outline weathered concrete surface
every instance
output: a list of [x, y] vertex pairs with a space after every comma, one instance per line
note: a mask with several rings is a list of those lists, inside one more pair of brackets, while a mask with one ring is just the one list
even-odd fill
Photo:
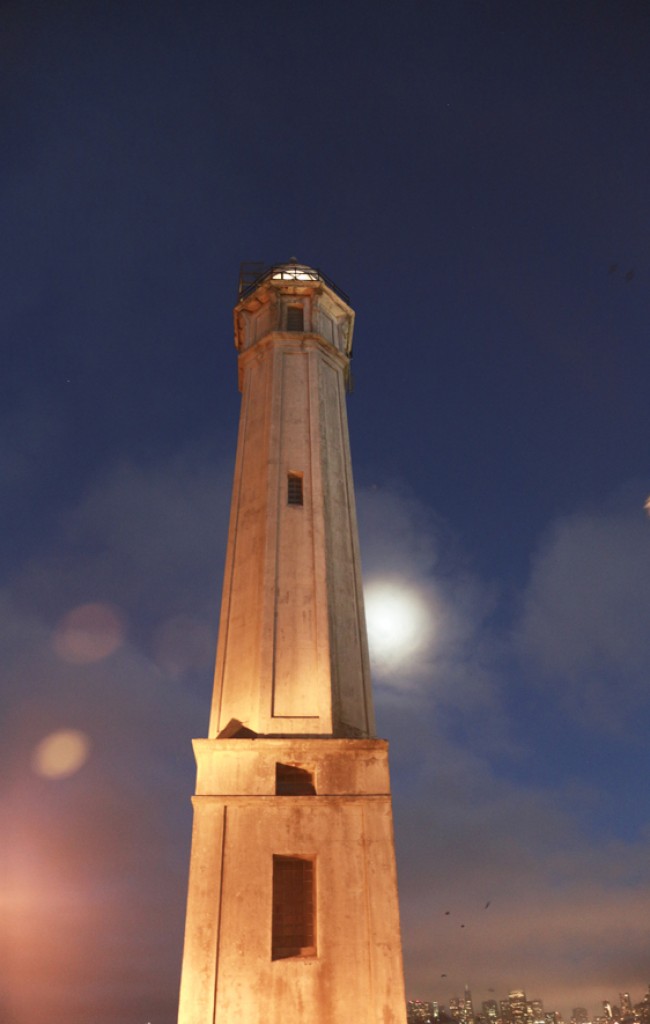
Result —
[[[209, 739], [194, 740], [197, 778], [179, 1024], [405, 1024], [405, 1007], [386, 741], [374, 739], [374, 725], [345, 398], [354, 313], [312, 270], [301, 280], [290, 272], [264, 281], [234, 309], [242, 405]], [[272, 958], [273, 856], [311, 859], [315, 884], [315, 941], [280, 959]], [[302, 769], [315, 795], [276, 795], [276, 766]], [[302, 506], [288, 503], [288, 474], [302, 479]], [[304, 330], [287, 330], [301, 320]]]
[[[194, 799], [194, 825], [180, 1019], [185, 1024], [239, 1024], [243, 1021], [270, 1024], [402, 1024], [405, 1010], [387, 751], [385, 741], [323, 740], [295, 741], [263, 740], [206, 740], [195, 743], [201, 784]], [[271, 956], [272, 864], [274, 854], [314, 858], [316, 878], [316, 955], [272, 961]], [[275, 766], [278, 761], [309, 767], [314, 773], [317, 796], [272, 796], [275, 783]]]
[[[375, 734], [345, 399], [345, 380], [354, 313], [320, 281], [307, 284], [268, 281], [235, 309], [242, 406], [220, 627], [210, 736], [217, 736], [233, 717], [257, 733], [366, 736]], [[299, 302], [304, 306], [304, 332], [284, 331], [287, 306]], [[287, 504], [287, 474], [302, 473], [304, 505]]]
[[195, 740], [193, 744], [197, 763], [196, 795], [243, 796], [275, 796], [275, 767], [278, 762], [297, 765], [312, 772], [317, 795], [385, 795], [390, 793], [387, 756], [388, 744], [383, 740], [292, 739], [266, 739]]

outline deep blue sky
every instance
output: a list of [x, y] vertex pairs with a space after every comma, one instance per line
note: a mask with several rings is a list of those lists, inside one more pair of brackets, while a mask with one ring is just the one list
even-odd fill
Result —
[[[370, 585], [417, 600], [428, 625], [407, 645], [374, 653], [380, 731], [391, 739], [408, 994], [446, 1002], [469, 981], [478, 999], [519, 987], [565, 1011], [629, 990], [639, 1000], [647, 984], [649, 824], [650, 523], [642, 507], [649, 492], [650, 10], [645, 2], [430, 2], [293, 4], [5, 2], [0, 13], [3, 358], [0, 459], [3, 480], [0, 698], [10, 845], [10, 964], [5, 1017], [12, 1024], [173, 1024], [190, 838], [191, 737], [206, 732], [238, 406], [231, 314], [241, 260], [299, 260], [321, 268], [349, 294], [357, 314], [350, 419], [365, 571]], [[70, 611], [88, 603], [112, 606], [124, 641], [102, 660], [71, 662], [60, 642]], [[91, 752], [77, 773], [45, 779], [33, 768], [38, 743], [61, 728], [87, 735]], [[450, 931], [457, 912], [467, 928]]]

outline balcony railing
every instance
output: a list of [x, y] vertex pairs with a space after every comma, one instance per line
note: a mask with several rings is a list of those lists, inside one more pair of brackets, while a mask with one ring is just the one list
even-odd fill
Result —
[[268, 279], [299, 282], [321, 280], [345, 302], [348, 306], [350, 302], [349, 296], [332, 281], [328, 276], [318, 269], [312, 268], [292, 261], [287, 263], [268, 266], [261, 263], [241, 263], [238, 294], [240, 299], [244, 298], [253, 291], [264, 281]]

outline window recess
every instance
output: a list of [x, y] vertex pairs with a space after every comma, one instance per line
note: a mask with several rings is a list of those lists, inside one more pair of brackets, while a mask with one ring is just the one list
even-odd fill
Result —
[[290, 505], [299, 506], [303, 506], [303, 477], [302, 473], [289, 472], [287, 480], [287, 503]]
[[277, 960], [292, 957], [315, 955], [315, 880], [314, 861], [310, 858], [273, 855], [272, 959]]
[[287, 331], [298, 331], [302, 332], [304, 329], [304, 311], [302, 306], [289, 306], [287, 309]]
[[313, 774], [307, 770], [295, 765], [276, 763], [276, 795], [299, 795], [308, 796], [316, 794]]

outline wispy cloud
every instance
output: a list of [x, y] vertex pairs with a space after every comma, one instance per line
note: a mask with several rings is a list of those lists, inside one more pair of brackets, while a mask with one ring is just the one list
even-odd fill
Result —
[[[211, 460], [181, 455], [166, 464], [147, 467], [124, 463], [103, 474], [77, 505], [64, 514], [50, 548], [19, 570], [0, 597], [3, 612], [0, 633], [0, 698], [3, 704], [3, 814], [9, 850], [1, 916], [11, 955], [5, 976], [8, 1019], [17, 1022], [89, 1018], [108, 1023], [120, 1017], [119, 998], [131, 1008], [141, 992], [149, 1016], [155, 1008], [147, 994], [158, 989], [162, 1005], [172, 1006], [176, 997], [189, 848], [190, 808], [193, 774], [190, 739], [205, 733], [218, 611], [220, 549], [225, 537], [230, 484], [229, 470], [212, 469]], [[85, 756], [43, 773], [43, 758], [57, 752], [62, 737], [73, 737]]]
[[381, 488], [360, 489], [358, 500], [364, 574], [367, 596], [371, 660], [380, 713], [383, 706], [394, 708], [397, 701], [405, 701], [413, 708], [423, 702], [437, 709], [437, 714], [463, 715], [466, 730], [480, 722], [480, 743], [503, 742], [504, 717], [499, 707], [499, 645], [488, 624], [497, 602], [497, 588], [481, 580], [469, 566], [456, 538], [441, 520], [430, 511], [402, 484], [394, 483]]
[[[469, 981], [483, 998], [523, 985], [530, 995], [546, 996], [566, 1013], [578, 1001], [594, 1007], [632, 971], [640, 998], [645, 979], [637, 953], [648, 935], [643, 907], [648, 881], [648, 834], [627, 841], [595, 835], [585, 825], [590, 815], [604, 813], [603, 794], [561, 774], [544, 786], [532, 781], [531, 760], [554, 752], [536, 746], [518, 706], [523, 696], [543, 685], [548, 704], [561, 716], [567, 688], [581, 720], [573, 725], [576, 734], [599, 714], [615, 715], [623, 688], [627, 707], [647, 697], [643, 688], [650, 665], [647, 622], [650, 610], [649, 533], [643, 510], [605, 501], [600, 509], [553, 523], [542, 541], [520, 601], [507, 608], [504, 596], [473, 573], [448, 530], [411, 496], [389, 487], [360, 493], [364, 564], [369, 580], [414, 590], [435, 620], [425, 645], [402, 659], [373, 658], [379, 697], [379, 719], [392, 742], [397, 838], [408, 986], [411, 994], [447, 998]], [[492, 612], [496, 609], [516, 623], [512, 632], [496, 629]], [[616, 925], [618, 899], [630, 928]], [[601, 685], [593, 695], [595, 674]]]
[[566, 711], [608, 731], [623, 731], [630, 723], [630, 717], [649, 705], [648, 673], [650, 669], [650, 525], [643, 511], [643, 489], [627, 489], [598, 508], [561, 518], [551, 525], [533, 560], [530, 578], [523, 597], [522, 613], [516, 636], [523, 662], [564, 702]]

